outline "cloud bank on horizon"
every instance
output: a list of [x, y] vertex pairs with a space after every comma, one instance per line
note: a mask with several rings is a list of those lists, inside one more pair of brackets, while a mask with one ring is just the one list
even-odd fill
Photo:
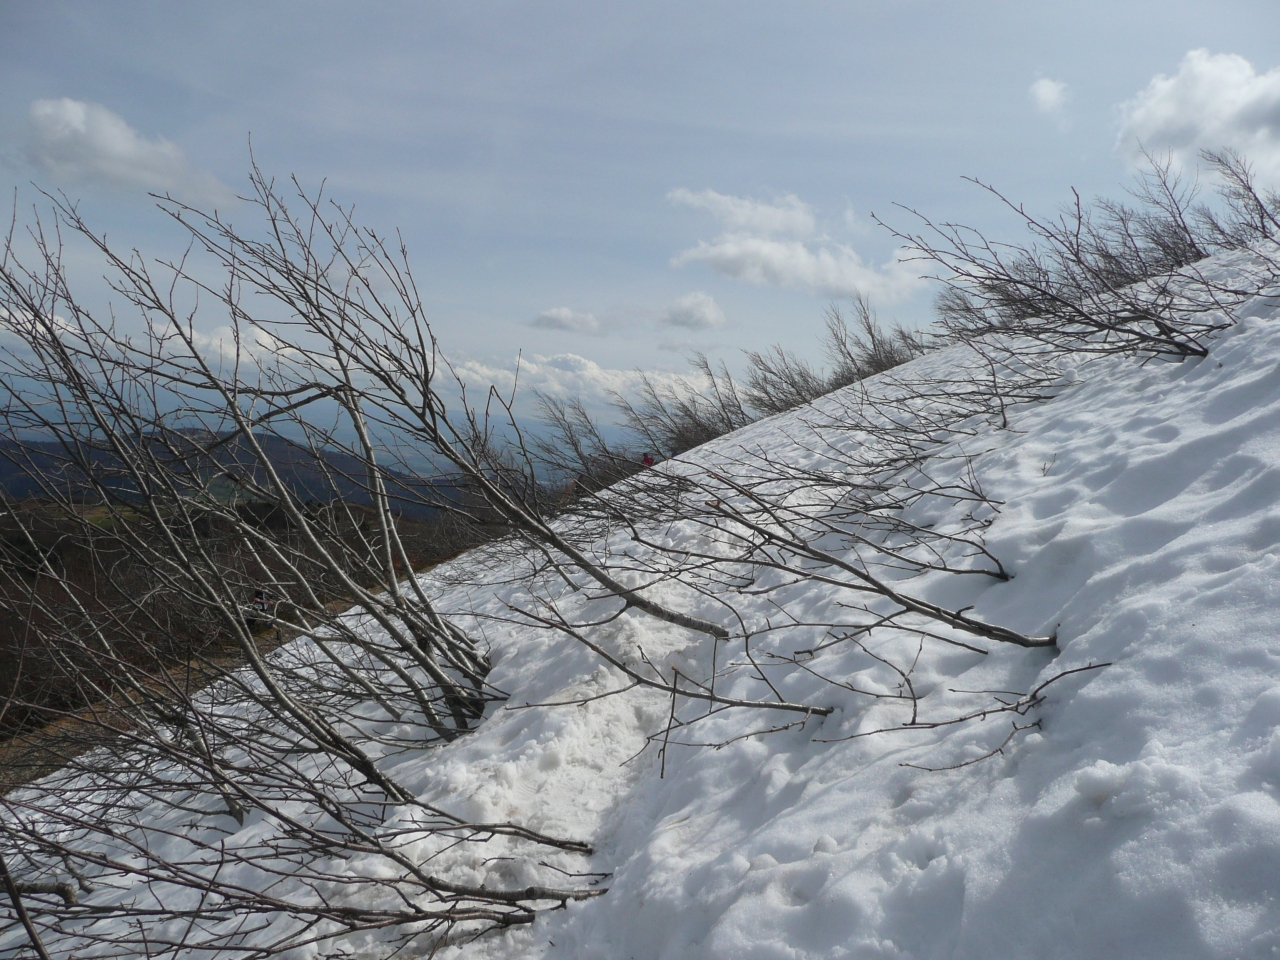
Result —
[[1115, 149], [1133, 163], [1142, 163], [1144, 152], [1169, 152], [1179, 163], [1194, 164], [1201, 150], [1234, 149], [1246, 156], [1263, 179], [1273, 184], [1280, 182], [1280, 66], [1260, 74], [1246, 58], [1233, 54], [1213, 54], [1203, 48], [1187, 52], [1174, 75], [1157, 74], [1139, 94], [1120, 105], [1122, 125]]
[[36, 100], [30, 105], [27, 153], [32, 164], [58, 181], [89, 181], [116, 187], [133, 187], [156, 193], [168, 193], [193, 202], [225, 204], [235, 201], [234, 191], [210, 174], [191, 166], [180, 146], [162, 137], [147, 139], [114, 112], [96, 103], [65, 98]]
[[635, 396], [646, 379], [660, 389], [682, 387], [688, 383], [688, 376], [669, 372], [611, 368], [575, 353], [567, 352], [557, 354], [524, 356], [509, 362], [489, 362], [473, 358], [463, 359], [453, 366], [465, 383], [472, 385], [494, 385], [501, 391], [509, 392], [517, 387], [524, 396], [531, 396], [536, 393], [560, 399], [577, 398], [593, 413], [609, 408], [614, 395]]

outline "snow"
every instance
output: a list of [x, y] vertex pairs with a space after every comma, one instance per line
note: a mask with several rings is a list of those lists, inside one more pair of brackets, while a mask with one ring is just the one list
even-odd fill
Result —
[[[795, 669], [770, 674], [788, 700], [835, 707], [833, 714], [766, 735], [743, 736], [796, 717], [726, 710], [688, 733], [724, 747], [645, 746], [666, 719], [671, 701], [658, 691], [633, 690], [580, 705], [522, 708], [527, 704], [588, 698], [623, 684], [590, 650], [550, 631], [513, 623], [510, 609], [559, 591], [578, 615], [609, 606], [467, 556], [427, 578], [441, 605], [484, 633], [493, 647], [493, 684], [511, 693], [470, 736], [443, 748], [387, 759], [388, 769], [425, 799], [478, 821], [507, 821], [595, 844], [592, 856], [525, 848], [504, 840], [440, 855], [437, 869], [484, 871], [487, 857], [508, 856], [498, 879], [511, 883], [564, 881], [540, 862], [566, 872], [606, 872], [607, 895], [541, 915], [532, 927], [441, 948], [434, 956], [476, 958], [718, 958], [748, 960], [867, 958], [1257, 958], [1280, 952], [1280, 329], [1275, 303], [1259, 298], [1214, 342], [1208, 358], [1178, 364], [1109, 357], [1060, 365], [1053, 398], [1011, 409], [1006, 430], [991, 422], [938, 448], [937, 475], [961, 469], [963, 450], [987, 494], [1002, 503], [985, 531], [985, 546], [1015, 576], [1009, 581], [931, 573], [911, 581], [917, 594], [1028, 633], [1058, 635], [1056, 651], [985, 642], [986, 656], [943, 645], [928, 646], [915, 673], [922, 717], [954, 716], [991, 697], [958, 691], [1028, 691], [1068, 670], [1097, 667], [1057, 679], [1026, 717], [1004, 714], [946, 727], [849, 737], [906, 721], [902, 702], [867, 699]], [[820, 467], [824, 449], [811, 434], [850, 401], [836, 394], [809, 408], [755, 424], [694, 453], [688, 466], [737, 463], [758, 447], [785, 461]], [[595, 640], [621, 656], [640, 645], [655, 662], [706, 670], [708, 639], [630, 613], [596, 634]], [[808, 582], [772, 594], [800, 619], [833, 617], [841, 590]], [[825, 674], [869, 688], [891, 686], [883, 668], [849, 650], [822, 659]], [[921, 358], [882, 382], [944, 374], [965, 360], [956, 347]], [[714, 616], [716, 599], [663, 583], [653, 594]], [[668, 542], [706, 545], [705, 529], [690, 520], [662, 528]], [[761, 649], [804, 647], [803, 628], [768, 635]], [[763, 687], [738, 670], [725, 692], [759, 697]], [[348, 942], [349, 955], [378, 955], [375, 935]], [[469, 586], [452, 580], [467, 563], [489, 579]], [[753, 618], [768, 616], [764, 598], [734, 601]], [[423, 940], [398, 956], [429, 955], [434, 945]], [[838, 437], [846, 453], [860, 438]]]

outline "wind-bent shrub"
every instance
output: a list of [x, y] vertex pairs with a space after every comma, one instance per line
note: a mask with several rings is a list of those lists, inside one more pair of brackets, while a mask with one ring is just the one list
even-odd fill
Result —
[[787, 411], [870, 376], [892, 369], [924, 353], [927, 348], [927, 336], [896, 325], [888, 329], [881, 326], [868, 300], [857, 294], [852, 302], [856, 326], [851, 331], [838, 304], [832, 303], [827, 309], [823, 349], [830, 366], [829, 372], [816, 371], [806, 362], [777, 344], [765, 353], [747, 352], [748, 368], [742, 394], [747, 405], [762, 415], [771, 415]]
[[1185, 184], [1171, 161], [1148, 157], [1149, 167], [1130, 192], [1137, 206], [1102, 199], [1087, 207], [1076, 194], [1074, 203], [1052, 218], [1036, 218], [989, 185], [972, 180], [1020, 218], [1032, 239], [1025, 245], [996, 243], [972, 227], [934, 221], [910, 209], [918, 224], [916, 231], [888, 228], [921, 258], [942, 269], [935, 278], [945, 286], [937, 301], [940, 326], [948, 338], [961, 340], [998, 335], [1016, 336], [1062, 352], [1089, 355], [1124, 354], [1177, 360], [1207, 355], [1209, 338], [1232, 322], [1233, 306], [1273, 284], [1274, 270], [1243, 289], [1225, 287], [1203, 274], [1197, 265], [1211, 254], [1273, 240], [1280, 196], [1258, 191], [1248, 164], [1239, 155], [1224, 150], [1202, 154], [1218, 181], [1219, 210], [1197, 200], [1198, 184]]

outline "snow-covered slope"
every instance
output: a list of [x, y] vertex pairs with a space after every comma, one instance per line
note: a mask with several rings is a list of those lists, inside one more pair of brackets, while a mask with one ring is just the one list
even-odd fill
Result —
[[[660, 692], [637, 690], [567, 706], [519, 709], [523, 704], [587, 699], [621, 684], [593, 652], [558, 633], [514, 623], [511, 608], [559, 589], [465, 557], [429, 577], [440, 604], [492, 643], [494, 685], [511, 693], [471, 737], [387, 763], [389, 770], [423, 797], [480, 822], [515, 821], [544, 832], [592, 841], [594, 855], [522, 851], [499, 840], [440, 853], [432, 868], [477, 881], [493, 875], [512, 886], [598, 870], [610, 892], [500, 936], [442, 947], [433, 955], [478, 958], [1003, 958], [1239, 958], [1280, 954], [1280, 372], [1280, 309], [1260, 299], [1238, 311], [1243, 319], [1215, 341], [1208, 359], [1143, 365], [1123, 356], [1061, 365], [1053, 398], [1013, 408], [1003, 430], [995, 418], [941, 448], [935, 476], [969, 468], [1000, 508], [985, 532], [986, 547], [1015, 576], [1010, 580], [929, 574], [912, 581], [918, 595], [1029, 634], [1057, 633], [1056, 651], [985, 642], [986, 656], [939, 644], [916, 661], [921, 719], [954, 717], [1008, 690], [1015, 697], [1060, 676], [1026, 715], [997, 714], [952, 726], [854, 736], [906, 721], [903, 702], [867, 698], [794, 668], [773, 675], [784, 697], [835, 709], [776, 733], [749, 734], [791, 720], [746, 709], [719, 713], [689, 735], [724, 747], [670, 746], [662, 764], [648, 738], [666, 722], [671, 701]], [[812, 443], [812, 423], [837, 420], [848, 398], [836, 395], [809, 409], [759, 423], [697, 451], [691, 462], [732, 464], [756, 450], [815, 469], [857, 435]], [[620, 654], [640, 646], [655, 663], [706, 675], [706, 639], [649, 618], [625, 615], [595, 633], [596, 641]], [[822, 582], [804, 582], [734, 602], [749, 619], [776, 602], [798, 619], [830, 622], [844, 594]], [[874, 689], [884, 668], [837, 649], [821, 666], [826, 676]], [[964, 360], [955, 349], [920, 358], [894, 377], [941, 377]], [[327, 955], [378, 956], [378, 936], [370, 933]], [[700, 527], [677, 522], [662, 528], [667, 545], [693, 544]], [[770, 635], [763, 645], [793, 652], [807, 637], [801, 628]], [[759, 697], [761, 685], [739, 670], [725, 690]], [[427, 955], [434, 945], [424, 939], [397, 956]], [[689, 604], [676, 584], [652, 592]], [[714, 616], [714, 598], [703, 597], [696, 612]]]
[[[613, 872], [608, 896], [547, 917], [532, 930], [466, 948], [465, 956], [616, 958], [1256, 957], [1280, 953], [1280, 373], [1280, 328], [1261, 301], [1199, 361], [1141, 366], [1125, 357], [1090, 362], [1056, 399], [1016, 411], [1007, 431], [990, 431], [975, 465], [987, 491], [1006, 503], [988, 533], [987, 545], [1017, 576], [973, 598], [982, 616], [1034, 629], [1058, 626], [1060, 653], [1003, 649], [986, 659], [957, 659], [922, 711], [943, 709], [946, 688], [1025, 691], [1062, 670], [1108, 661], [1111, 666], [1056, 683], [1033, 716], [1042, 722], [989, 761], [930, 773], [903, 765], [943, 766], [981, 755], [1005, 739], [1009, 722], [998, 718], [949, 730], [828, 743], [866, 720], [852, 703], [819, 723], [714, 749], [673, 749], [660, 780], [652, 757], [620, 769], [666, 710], [662, 697], [631, 696], [560, 710], [500, 712], [440, 770], [451, 788], [505, 813], [592, 837], [599, 847], [590, 869]], [[514, 704], [590, 690], [591, 658], [553, 642], [502, 639], [499, 684], [511, 683]], [[721, 446], [783, 443], [789, 421], [779, 417], [719, 442]], [[726, 720], [720, 735], [761, 726], [758, 716]]]

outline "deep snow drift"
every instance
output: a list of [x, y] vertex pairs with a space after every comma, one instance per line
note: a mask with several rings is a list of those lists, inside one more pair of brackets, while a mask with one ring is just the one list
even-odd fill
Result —
[[[513, 710], [524, 704], [589, 697], [621, 684], [591, 651], [550, 631], [512, 625], [509, 605], [554, 589], [490, 570], [490, 584], [446, 585], [468, 557], [428, 577], [444, 610], [466, 617], [493, 644], [493, 684], [511, 693], [471, 737], [397, 761], [392, 772], [424, 797], [479, 821], [506, 820], [595, 843], [595, 855], [519, 851], [499, 841], [447, 853], [438, 862], [481, 878], [498, 855], [504, 883], [547, 882], [560, 871], [607, 873], [608, 895], [540, 916], [535, 925], [435, 953], [480, 958], [1158, 958], [1262, 957], [1280, 950], [1280, 493], [1280, 312], [1260, 299], [1240, 310], [1242, 321], [1216, 339], [1207, 360], [1142, 364], [1123, 356], [1062, 365], [1055, 397], [1011, 410], [1007, 429], [991, 423], [960, 441], [985, 492], [1003, 504], [985, 534], [986, 547], [1015, 576], [1008, 582], [926, 575], [915, 592], [1027, 633], [1058, 632], [1057, 652], [986, 642], [987, 656], [947, 647], [919, 660], [922, 717], [955, 716], [997, 691], [1026, 692], [1065, 670], [1111, 664], [1057, 680], [1027, 717], [997, 716], [948, 727], [840, 739], [904, 722], [902, 704], [860, 697], [797, 669], [776, 676], [788, 699], [832, 706], [835, 712], [781, 732], [742, 737], [781, 720], [755, 711], [727, 711], [697, 727], [697, 736], [724, 748], [670, 746], [661, 779], [655, 746], [640, 752], [670, 709], [663, 694], [638, 690], [577, 705]], [[763, 421], [695, 452], [690, 461], [730, 463], [740, 451], [764, 448], [780, 459], [822, 466], [807, 425], [844, 402], [835, 394], [809, 409]], [[695, 670], [706, 639], [624, 615], [598, 641], [620, 652], [640, 646], [653, 661]], [[843, 598], [830, 586], [807, 582], [757, 601], [783, 603], [796, 618], [827, 616]], [[874, 687], [877, 668], [839, 653], [824, 672]], [[955, 349], [920, 358], [892, 376], [930, 376], [961, 362]], [[378, 956], [377, 938], [369, 934], [315, 955]], [[781, 649], [804, 645], [784, 634], [769, 640]], [[1010, 736], [1012, 721], [1040, 724]], [[740, 677], [740, 695], [760, 692]], [[695, 536], [675, 523], [669, 537]]]

